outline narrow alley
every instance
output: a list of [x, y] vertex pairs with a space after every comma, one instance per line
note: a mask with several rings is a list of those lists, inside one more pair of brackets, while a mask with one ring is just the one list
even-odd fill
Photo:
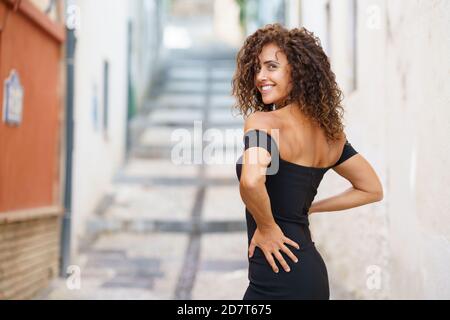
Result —
[[[310, 213], [304, 205], [293, 206], [307, 216], [312, 239], [325, 264], [329, 294], [331, 300], [450, 299], [450, 197], [446, 186], [450, 180], [448, 139], [450, 90], [445, 86], [449, 79], [450, 27], [450, 1], [430, 0], [130, 0], [0, 0], [0, 115], [0, 300], [225, 300], [241, 300], [249, 284], [247, 225], [235, 165], [243, 150], [243, 115], [238, 113], [232, 93], [232, 76], [238, 71], [247, 95], [240, 108], [253, 99], [258, 102], [250, 111], [275, 109], [283, 102], [295, 76], [297, 99], [284, 110], [306, 113], [291, 125], [298, 130], [313, 117], [328, 134], [342, 129], [359, 159], [346, 169], [328, 170], [316, 193], [295, 192], [278, 202], [289, 203], [313, 194], [312, 206], [320, 209]], [[286, 56], [285, 63], [259, 73], [259, 87], [255, 87], [257, 60], [279, 61], [278, 48]], [[317, 130], [310, 134], [299, 131], [284, 136], [300, 138], [288, 146], [303, 157], [303, 137], [318, 138]], [[237, 71], [237, 51], [245, 46], [245, 53], [238, 59], [246, 66]], [[314, 161], [299, 159], [291, 162], [307, 168]], [[268, 47], [272, 47], [272, 59], [259, 58]], [[354, 183], [358, 178], [366, 183], [365, 187]], [[286, 124], [291, 122], [291, 114], [285, 113]], [[268, 191], [260, 183], [257, 190]]]
[[[80, 268], [81, 290], [70, 290], [66, 285], [66, 280], [56, 281], [46, 294], [49, 299], [73, 298], [94, 299], [134, 298], [145, 299], [240, 299], [246, 289], [247, 281], [246, 238], [244, 218], [244, 208], [239, 196], [234, 164], [208, 165], [204, 164], [178, 165], [171, 162], [171, 151], [176, 143], [170, 137], [177, 128], [192, 131], [194, 122], [198, 121], [204, 131], [211, 127], [216, 128], [224, 132], [228, 129], [242, 130], [242, 117], [233, 115], [231, 107], [233, 100], [230, 94], [230, 83], [234, 68], [234, 51], [206, 49], [200, 53], [194, 53], [184, 50], [175, 50], [167, 56], [167, 64], [158, 86], [140, 114], [132, 123], [132, 136], [130, 157], [126, 165], [121, 169], [88, 225], [90, 242], [85, 243], [77, 263]], [[212, 283], [221, 290], [211, 290]]]

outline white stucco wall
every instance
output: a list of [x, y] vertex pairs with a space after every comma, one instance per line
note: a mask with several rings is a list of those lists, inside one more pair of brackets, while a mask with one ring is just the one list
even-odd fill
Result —
[[[73, 0], [68, 4], [77, 6], [79, 14], [79, 28], [76, 32], [77, 41], [75, 63], [75, 137], [74, 146], [72, 235], [73, 253], [77, 252], [80, 241], [86, 234], [86, 225], [103, 196], [107, 193], [113, 178], [124, 161], [128, 99], [128, 22], [132, 22], [131, 47], [131, 64], [130, 69], [137, 108], [142, 106], [148, 93], [148, 86], [157, 68], [160, 43], [161, 25], [165, 17], [161, 11], [165, 0], [138, 0], [134, 1], [110, 0]], [[108, 131], [103, 130], [103, 91], [104, 85], [103, 75], [104, 61], [109, 61], [109, 100]]]
[[[93, 212], [98, 202], [107, 189], [108, 185], [114, 174], [121, 164], [124, 154], [125, 129], [127, 105], [127, 75], [126, 64], [128, 3], [120, 0], [78, 0], [74, 2], [80, 8], [80, 28], [77, 32], [77, 41], [75, 63], [75, 128], [73, 182], [73, 251], [77, 251], [79, 241], [84, 234], [86, 221]], [[107, 131], [103, 131], [103, 64], [106, 59], [109, 63], [109, 127]], [[94, 117], [94, 100], [97, 100], [97, 118]]]
[[[450, 2], [434, 0], [410, 1], [358, 0], [358, 24], [357, 69], [358, 85], [356, 91], [350, 92], [348, 71], [352, 62], [348, 44], [348, 11], [350, 0], [331, 1], [332, 19], [332, 66], [345, 93], [347, 135], [354, 146], [373, 166], [382, 180], [385, 196], [382, 202], [341, 212], [319, 214], [311, 216], [312, 230], [318, 246], [326, 261], [333, 290], [342, 297], [366, 299], [398, 298], [403, 299], [450, 299], [450, 293], [450, 196], [446, 186], [450, 180], [449, 166], [450, 148], [447, 142], [450, 135], [450, 89], [447, 85], [450, 73]], [[304, 0], [302, 4], [302, 21], [314, 31], [323, 34], [325, 13], [316, 1]], [[331, 171], [326, 176], [316, 199], [338, 193], [350, 185]]]
[[57, 3], [59, 2], [55, 2], [53, 6], [51, 8], [49, 5], [51, 1], [49, 0], [30, 0], [30, 2], [34, 4], [39, 10], [47, 14], [48, 17], [53, 21], [57, 22], [61, 22], [62, 16], [62, 12], [59, 10], [63, 7]]
[[325, 9], [326, 4], [328, 0], [302, 0], [300, 6], [300, 12], [301, 16], [300, 20], [303, 26], [309, 30], [314, 32], [314, 34], [320, 38], [323, 47], [326, 52], [328, 47], [327, 36], [327, 29]]
[[134, 0], [128, 2], [132, 26], [132, 31], [131, 74], [137, 106], [138, 108], [142, 106], [148, 95], [149, 84], [157, 77], [158, 68], [161, 64], [160, 62], [164, 24], [166, 19], [165, 14], [165, 8], [167, 5], [167, 0]]
[[227, 44], [233, 47], [239, 47], [243, 40], [243, 33], [240, 27], [239, 16], [240, 11], [238, 6], [235, 0], [214, 0], [214, 18], [213, 22], [214, 26], [214, 33], [217, 40]]

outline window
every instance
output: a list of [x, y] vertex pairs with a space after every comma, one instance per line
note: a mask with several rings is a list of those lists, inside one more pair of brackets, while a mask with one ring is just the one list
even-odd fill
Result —
[[108, 130], [109, 108], [109, 62], [105, 60], [103, 66], [103, 129], [105, 136], [107, 136]]

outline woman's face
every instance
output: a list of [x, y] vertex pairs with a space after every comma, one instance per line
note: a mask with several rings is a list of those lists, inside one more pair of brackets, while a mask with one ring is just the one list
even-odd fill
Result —
[[288, 96], [292, 89], [291, 78], [291, 70], [286, 56], [282, 50], [275, 44], [271, 43], [264, 46], [259, 56], [259, 66], [257, 69], [255, 77], [255, 84], [261, 94], [264, 104], [273, 104], [280, 105]]

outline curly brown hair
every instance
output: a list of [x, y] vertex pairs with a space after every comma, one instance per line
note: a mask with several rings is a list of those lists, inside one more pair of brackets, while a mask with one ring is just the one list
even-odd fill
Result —
[[245, 116], [257, 111], [271, 111], [271, 105], [264, 104], [260, 93], [255, 84], [255, 78], [259, 65], [259, 56], [264, 46], [271, 43], [276, 44], [285, 54], [291, 67], [292, 90], [286, 101], [291, 102], [297, 102], [301, 110], [306, 116], [319, 124], [324, 130], [328, 141], [337, 141], [345, 128], [342, 122], [344, 111], [342, 106], [343, 94], [337, 84], [335, 75], [331, 69], [329, 60], [322, 48], [320, 39], [305, 28], [296, 28], [289, 30], [277, 23], [266, 25], [248, 37], [236, 57], [237, 67], [232, 82], [232, 93], [237, 99], [235, 106]]

